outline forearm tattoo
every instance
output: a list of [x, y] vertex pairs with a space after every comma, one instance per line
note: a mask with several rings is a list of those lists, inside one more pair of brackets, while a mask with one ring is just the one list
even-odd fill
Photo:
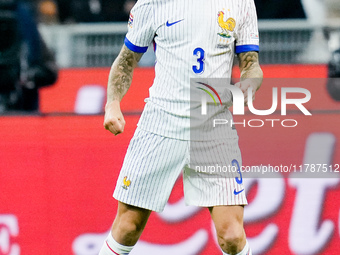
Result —
[[258, 63], [258, 53], [256, 52], [250, 51], [252, 52], [241, 53], [239, 54], [240, 64], [240, 68], [243, 69], [248, 69], [252, 67], [255, 63]]
[[257, 90], [259, 89], [262, 83], [263, 79], [263, 73], [259, 64], [258, 57], [258, 53], [253, 51], [249, 52], [241, 53], [238, 55], [239, 59], [239, 65], [241, 73], [241, 81], [246, 80], [250, 80], [253, 85], [256, 89]]
[[138, 62], [142, 56], [142, 54], [133, 52], [124, 45], [119, 55], [114, 62], [111, 68], [108, 84], [107, 95], [107, 102], [109, 103], [115, 100], [121, 100], [126, 93], [130, 86], [132, 81], [132, 77], [134, 68], [136, 67]]

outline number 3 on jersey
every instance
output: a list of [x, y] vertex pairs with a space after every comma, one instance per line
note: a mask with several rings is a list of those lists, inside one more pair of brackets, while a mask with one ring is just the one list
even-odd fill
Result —
[[205, 58], [205, 51], [201, 48], [197, 48], [193, 51], [193, 55], [198, 57], [197, 58], [198, 65], [193, 65], [193, 67], [192, 68], [194, 73], [199, 74], [203, 73], [204, 72], [205, 64], [204, 62]]

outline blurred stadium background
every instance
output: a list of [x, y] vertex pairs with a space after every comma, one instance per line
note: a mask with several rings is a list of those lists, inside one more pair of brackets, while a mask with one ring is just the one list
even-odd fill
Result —
[[[121, 48], [127, 29], [126, 22], [68, 23], [59, 24], [46, 22], [39, 25], [40, 31], [48, 46], [54, 51], [60, 69], [58, 82], [54, 85], [40, 90], [40, 112], [36, 114], [14, 113], [0, 115], [0, 190], [2, 195], [0, 201], [0, 255], [56, 254], [91, 255], [97, 254], [110, 227], [116, 211], [116, 203], [111, 196], [129, 141], [132, 136], [154, 77], [153, 65], [155, 57], [151, 49], [146, 53], [136, 71], [131, 88], [121, 103], [127, 124], [125, 133], [115, 137], [104, 130], [102, 124], [109, 67]], [[287, 79], [287, 83], [306, 88], [312, 93], [312, 100], [305, 106], [312, 112], [312, 116], [304, 116], [293, 108], [289, 108], [289, 118], [297, 120], [299, 124], [296, 128], [273, 127], [266, 125], [262, 128], [239, 127], [240, 145], [245, 166], [281, 165], [324, 164], [333, 171], [327, 178], [296, 178], [293, 174], [277, 173], [271, 178], [248, 178], [245, 183], [248, 188], [249, 205], [245, 210], [245, 226], [254, 254], [294, 254], [309, 255], [324, 254], [331, 255], [340, 254], [340, 186], [339, 175], [340, 153], [340, 102], [334, 100], [327, 89], [328, 64], [334, 51], [340, 48], [340, 24], [337, 19], [329, 21], [321, 20], [321, 11], [314, 8], [305, 19], [261, 19], [259, 23], [261, 46], [260, 60], [266, 79], [273, 79], [260, 89], [256, 101], [266, 109], [271, 105], [271, 87], [279, 87], [274, 81]], [[174, 254], [183, 255], [200, 254], [205, 255], [220, 254], [207, 210], [184, 206], [182, 186], [180, 179], [176, 184], [164, 213], [153, 213], [137, 247], [131, 254]], [[279, 112], [275, 112], [271, 119], [283, 119]], [[244, 117], [246, 121], [254, 117], [247, 113]], [[235, 68], [234, 77], [238, 76], [240, 72]]]

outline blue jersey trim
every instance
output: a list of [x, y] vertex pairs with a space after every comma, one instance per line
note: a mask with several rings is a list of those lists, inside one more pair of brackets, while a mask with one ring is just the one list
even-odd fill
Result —
[[126, 38], [125, 38], [124, 42], [127, 48], [134, 52], [139, 53], [145, 53], [147, 51], [148, 47], [143, 47], [137, 46], [132, 43]]
[[259, 52], [259, 45], [243, 45], [239, 46], [236, 46], [236, 54], [242, 53], [244, 52], [255, 51]]

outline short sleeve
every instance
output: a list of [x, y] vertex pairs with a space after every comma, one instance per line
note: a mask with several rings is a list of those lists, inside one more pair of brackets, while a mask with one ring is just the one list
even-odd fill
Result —
[[154, 26], [154, 16], [153, 9], [151, 1], [143, 0], [139, 0], [135, 5], [131, 11], [128, 23], [128, 32], [125, 39], [125, 44], [130, 50], [138, 53], [142, 53], [146, 52], [149, 46], [153, 40], [155, 35]]
[[241, 23], [239, 27], [237, 40], [236, 43], [236, 54], [250, 51], [259, 51], [259, 37], [257, 17], [255, 5], [254, 0], [245, 0], [245, 5], [243, 9], [242, 7], [241, 14]]

